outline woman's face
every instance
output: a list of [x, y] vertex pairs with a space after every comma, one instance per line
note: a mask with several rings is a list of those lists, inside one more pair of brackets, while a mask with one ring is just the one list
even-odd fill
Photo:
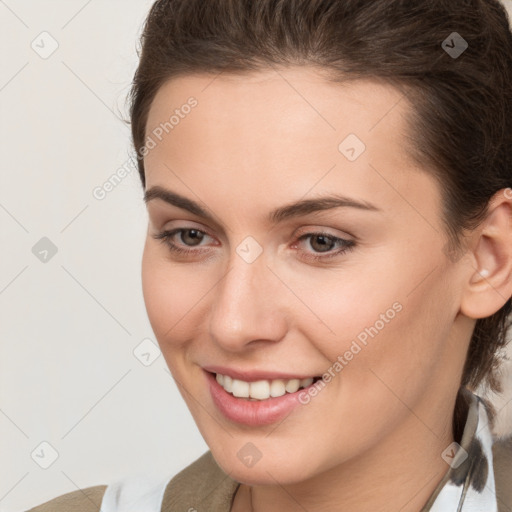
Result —
[[[472, 325], [459, 316], [461, 275], [446, 256], [439, 189], [434, 180], [407, 157], [405, 115], [409, 107], [405, 98], [394, 88], [371, 81], [330, 84], [311, 68], [294, 67], [246, 75], [198, 75], [181, 77], [164, 84], [152, 103], [147, 123], [146, 194], [158, 186], [184, 198], [171, 204], [152, 192], [148, 197], [149, 224], [142, 265], [143, 291], [149, 319], [167, 363], [200, 430], [218, 463], [237, 480], [248, 483], [296, 483], [331, 468], [396, 447], [396, 458], [404, 457], [403, 442], [412, 457], [416, 441], [423, 445], [448, 434], [451, 428], [446, 419], [452, 410]], [[305, 390], [265, 399], [271, 389], [274, 395], [297, 388], [294, 378], [325, 377]], [[239, 380], [232, 385], [237, 398], [220, 387], [212, 373], [226, 374]], [[177, 230], [166, 241], [187, 252], [175, 252], [157, 234]], [[249, 392], [260, 398], [252, 401], [242, 397]]]

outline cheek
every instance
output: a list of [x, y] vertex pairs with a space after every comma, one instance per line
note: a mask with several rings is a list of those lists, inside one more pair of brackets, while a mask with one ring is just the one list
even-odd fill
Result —
[[[420, 276], [428, 274], [434, 267], [425, 262], [425, 270], [405, 266], [397, 258], [394, 265], [366, 267], [364, 272], [351, 272], [325, 280], [302, 279], [301, 295], [310, 312], [302, 315], [301, 330], [306, 338], [313, 342], [331, 364], [340, 363], [331, 371], [337, 374], [341, 372], [359, 388], [371, 389], [375, 385], [379, 385], [377, 377], [370, 371], [383, 376], [391, 383], [401, 388], [408, 381], [422, 382], [434, 373], [434, 366], [439, 363], [452, 320], [449, 293], [447, 293], [446, 280], [440, 271], [431, 274], [427, 283], [413, 290]], [[394, 261], [387, 257], [383, 261]]]
[[337, 271], [320, 270], [316, 274], [288, 276], [287, 282], [305, 305], [296, 308], [302, 307], [304, 313], [300, 315], [301, 321], [301, 330], [307, 331], [307, 338], [313, 340], [320, 340], [327, 353], [336, 356], [349, 349], [352, 340], [358, 339], [362, 344], [369, 335], [368, 330], [375, 326], [381, 336], [403, 313], [403, 307], [407, 277], [402, 275], [390, 266], [371, 265], [366, 264]]
[[154, 247], [151, 241], [146, 243], [142, 259], [142, 288], [145, 305], [148, 317], [156, 337], [161, 347], [167, 349], [173, 347], [169, 340], [178, 340], [183, 339], [180, 335], [188, 315], [193, 314], [194, 305], [199, 303], [200, 298], [205, 292], [201, 284], [201, 280], [193, 276], [190, 271], [184, 271], [183, 267], [166, 259], [163, 253], [164, 249], [160, 247]]

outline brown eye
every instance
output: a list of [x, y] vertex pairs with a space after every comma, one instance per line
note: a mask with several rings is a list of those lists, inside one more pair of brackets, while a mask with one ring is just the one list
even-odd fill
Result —
[[182, 242], [186, 245], [194, 246], [199, 244], [204, 238], [204, 233], [196, 229], [182, 229], [180, 232], [180, 238]]
[[327, 252], [332, 249], [335, 245], [334, 237], [327, 236], [322, 234], [316, 234], [310, 237], [310, 245], [315, 251], [322, 252]]
[[341, 256], [355, 247], [356, 243], [354, 240], [347, 240], [327, 233], [317, 232], [310, 233], [307, 233], [299, 237], [297, 242], [301, 242], [304, 240], [309, 239], [309, 247], [313, 250], [302, 250], [303, 255], [301, 257], [306, 260], [320, 261], [339, 256]]
[[[176, 229], [163, 231], [152, 236], [156, 239], [161, 241], [166, 244], [169, 249], [176, 254], [185, 255], [191, 255], [200, 252], [200, 250], [194, 250], [193, 248], [200, 245], [205, 236], [209, 236], [208, 234], [200, 230], [193, 228], [178, 228]], [[178, 234], [180, 240], [176, 240]]]

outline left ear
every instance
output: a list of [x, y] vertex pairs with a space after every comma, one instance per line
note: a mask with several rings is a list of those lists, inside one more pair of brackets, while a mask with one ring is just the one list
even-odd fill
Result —
[[463, 314], [474, 319], [489, 317], [499, 310], [512, 297], [512, 189], [508, 188], [499, 191], [491, 198], [486, 218], [474, 232], [471, 247], [475, 247], [471, 252], [472, 258], [466, 260], [471, 267], [469, 273], [469, 278], [462, 296], [460, 309]]

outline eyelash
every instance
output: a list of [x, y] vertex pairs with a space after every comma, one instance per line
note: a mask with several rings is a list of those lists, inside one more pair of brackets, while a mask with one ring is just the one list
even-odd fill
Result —
[[[305, 259], [317, 261], [326, 260], [346, 253], [353, 250], [356, 244], [354, 240], [348, 240], [337, 237], [324, 232], [311, 232], [301, 235], [294, 243], [294, 245], [304, 239], [316, 236], [323, 236], [331, 240], [336, 243], [342, 243], [344, 247], [334, 252], [331, 252], [326, 255], [316, 256], [309, 255]], [[192, 249], [184, 249], [171, 241], [171, 238], [178, 233], [188, 231], [195, 231], [210, 236], [203, 231], [193, 228], [176, 228], [178, 229], [164, 231], [152, 236], [156, 239], [166, 244], [171, 251], [178, 254], [186, 255], [198, 252]]]

